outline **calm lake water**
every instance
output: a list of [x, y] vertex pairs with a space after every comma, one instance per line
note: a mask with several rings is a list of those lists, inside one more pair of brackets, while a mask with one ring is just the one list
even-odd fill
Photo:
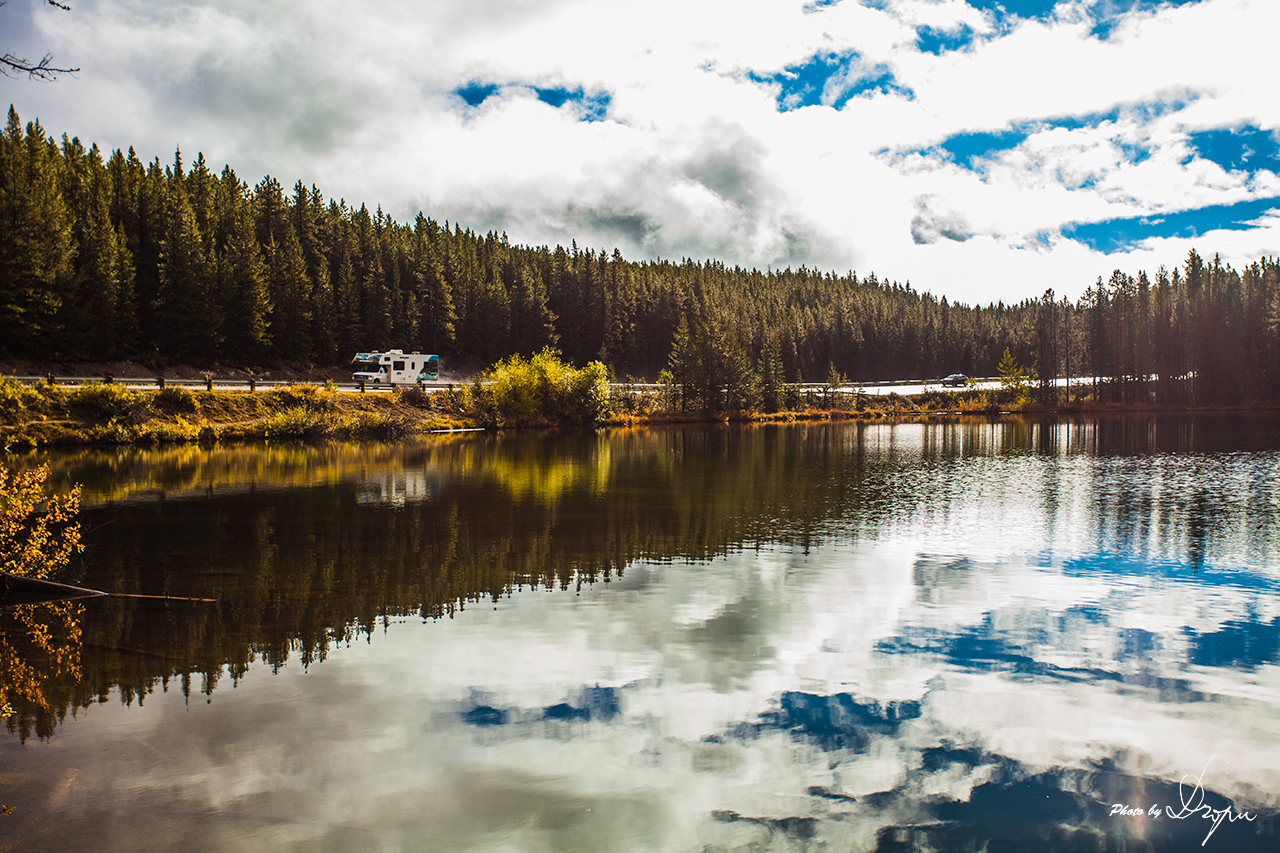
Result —
[[57, 486], [84, 484], [85, 585], [115, 593], [213, 599], [195, 602], [114, 596], [60, 608], [2, 609], [0, 677], [16, 708], [0, 752], [0, 851], [811, 851], [1280, 850], [1280, 418], [1174, 418], [950, 424], [723, 426], [574, 434], [464, 435], [399, 445], [89, 451], [3, 458], [10, 467], [50, 461]]

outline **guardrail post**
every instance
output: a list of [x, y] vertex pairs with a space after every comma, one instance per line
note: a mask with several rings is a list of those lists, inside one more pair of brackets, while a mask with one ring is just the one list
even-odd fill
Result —
[[54, 377], [51, 372], [47, 374], [47, 379], [48, 383], [52, 386], [54, 383]]
[[249, 389], [251, 393], [255, 391], [256, 387], [256, 378], [250, 377], [248, 381], [249, 383]]
[[206, 376], [206, 390], [212, 393], [213, 387], [213, 381], [211, 376]]
[[156, 382], [157, 380], [158, 387], [163, 390], [165, 387], [165, 381], [164, 377], [157, 377]]
[[365, 393], [365, 383], [362, 379], [358, 382], [359, 392], [361, 393]]
[[104, 384], [113, 384], [114, 380], [112, 374], [104, 374]]

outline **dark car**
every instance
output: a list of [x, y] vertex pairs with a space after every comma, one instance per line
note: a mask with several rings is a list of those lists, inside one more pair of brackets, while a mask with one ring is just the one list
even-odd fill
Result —
[[940, 381], [940, 385], [947, 386], [958, 387], [964, 385], [969, 381], [969, 377], [963, 374], [957, 374], [959, 373], [949, 375]]

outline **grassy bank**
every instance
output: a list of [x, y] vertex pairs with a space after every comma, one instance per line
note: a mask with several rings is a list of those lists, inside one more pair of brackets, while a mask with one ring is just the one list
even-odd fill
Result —
[[30, 386], [0, 377], [0, 439], [6, 447], [69, 444], [129, 444], [345, 438], [393, 438], [433, 430], [474, 426], [470, 390], [430, 393], [407, 387], [389, 394], [355, 394], [313, 385], [288, 386], [267, 391], [198, 391], [172, 386], [157, 390], [128, 388], [117, 384], [95, 383], [68, 389], [43, 383]]
[[334, 383], [292, 385], [261, 391], [195, 391], [174, 385], [158, 389], [139, 389], [105, 381], [68, 388], [42, 381], [30, 386], [9, 378], [0, 378], [0, 445], [7, 447], [85, 444], [138, 444], [346, 439], [392, 439], [430, 431], [476, 427], [593, 426], [607, 419], [608, 386], [606, 369], [597, 362], [579, 370], [561, 361], [553, 351], [547, 349], [527, 360], [514, 356], [481, 373], [476, 384], [440, 390], [410, 386], [393, 389], [390, 393], [352, 393], [339, 391]]
[[102, 383], [67, 388], [41, 383], [31, 386], [0, 377], [0, 447], [100, 444], [139, 444], [346, 439], [392, 439], [437, 430], [475, 427], [498, 428], [801, 420], [928, 418], [1050, 413], [1110, 413], [1167, 411], [1155, 406], [1097, 404], [1085, 395], [1044, 405], [1015, 390], [942, 389], [909, 396], [856, 394], [833, 388], [785, 388], [777, 412], [747, 411], [711, 412], [685, 407], [677, 385], [633, 389], [608, 385], [602, 365], [575, 370], [545, 352], [529, 360], [510, 359], [481, 374], [485, 383], [432, 392], [409, 386], [389, 393], [347, 393], [317, 385], [292, 385], [265, 391], [198, 391], [172, 386], [157, 390]]

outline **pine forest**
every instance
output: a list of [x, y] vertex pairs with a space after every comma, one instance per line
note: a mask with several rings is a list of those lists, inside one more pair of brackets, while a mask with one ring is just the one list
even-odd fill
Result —
[[1017, 304], [963, 305], [872, 274], [836, 274], [806, 268], [763, 271], [692, 259], [627, 262], [617, 250], [512, 246], [504, 233], [482, 234], [419, 214], [411, 224], [332, 199], [298, 181], [290, 191], [269, 175], [250, 188], [229, 165], [216, 174], [204, 160], [142, 163], [133, 150], [103, 153], [74, 139], [54, 140], [35, 120], [24, 127], [12, 106], [0, 143], [0, 356], [252, 367], [272, 363], [344, 365], [355, 352], [394, 348], [439, 353], [455, 368], [478, 369], [508, 356], [553, 348], [577, 366], [599, 359], [618, 377], [656, 377], [664, 368], [712, 408], [771, 407], [783, 382], [938, 378], [949, 373], [995, 376], [1007, 349], [1046, 396], [1059, 376], [1090, 376], [1099, 401], [1185, 405], [1236, 404], [1280, 399], [1280, 261], [1263, 257], [1241, 270], [1195, 253], [1151, 273], [1114, 271], [1073, 303], [1048, 290]]

